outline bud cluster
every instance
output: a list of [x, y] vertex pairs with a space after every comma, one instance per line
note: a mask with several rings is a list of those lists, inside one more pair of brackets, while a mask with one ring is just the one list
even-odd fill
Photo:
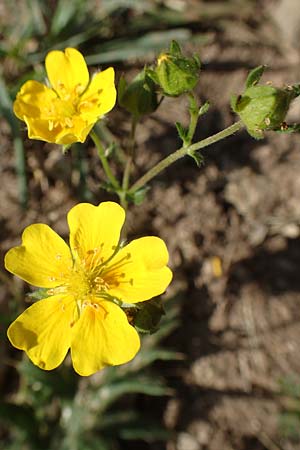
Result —
[[176, 41], [172, 41], [168, 52], [163, 53], [158, 57], [156, 65], [153, 67], [143, 69], [130, 84], [126, 83], [125, 79], [121, 77], [118, 88], [118, 96], [119, 104], [133, 115], [137, 119], [144, 115], [155, 111], [159, 104], [157, 96], [160, 91], [164, 96], [178, 97], [183, 94], [191, 92], [199, 82], [200, 62], [197, 56], [187, 57], [183, 55], [180, 46]]

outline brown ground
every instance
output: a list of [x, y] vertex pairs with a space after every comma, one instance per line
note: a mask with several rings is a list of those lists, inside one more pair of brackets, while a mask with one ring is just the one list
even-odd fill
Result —
[[[279, 392], [279, 379], [292, 374], [299, 377], [300, 363], [298, 346], [300, 341], [300, 273], [300, 168], [299, 135], [279, 135], [269, 133], [264, 140], [256, 141], [244, 132], [240, 133], [205, 151], [205, 165], [199, 170], [189, 158], [178, 163], [157, 178], [143, 206], [132, 208], [129, 218], [129, 228], [131, 237], [154, 232], [167, 242], [175, 277], [172, 291], [182, 290], [182, 326], [170, 340], [170, 345], [185, 353], [187, 361], [163, 370], [178, 393], [166, 403], [164, 421], [169, 429], [178, 431], [177, 439], [167, 444], [167, 450], [294, 450], [300, 447], [300, 442], [285, 440], [278, 432], [278, 419], [286, 400]], [[207, 136], [234, 122], [228, 104], [229, 95], [241, 91], [248, 68], [261, 64], [270, 66], [263, 79], [278, 84], [299, 82], [299, 50], [295, 45], [295, 33], [285, 42], [285, 34], [270, 21], [271, 9], [259, 10], [248, 23], [225, 22], [223, 29], [212, 33], [211, 42], [200, 51], [204, 67], [199, 88], [199, 98], [211, 100], [212, 108], [199, 124], [197, 139]], [[67, 232], [65, 214], [76, 201], [77, 173], [72, 167], [72, 155], [63, 156], [49, 146], [34, 142], [28, 143], [28, 174], [30, 189], [30, 206], [24, 214], [18, 206], [16, 181], [8, 131], [3, 121], [1, 125], [1, 166], [0, 215], [3, 253], [18, 241], [25, 226], [36, 221], [46, 222], [65, 236]], [[166, 99], [157, 114], [145, 121], [138, 129], [138, 167], [150, 166], [177, 146], [173, 123], [186, 117], [184, 101]], [[97, 176], [102, 176], [101, 169], [94, 170], [88, 182], [96, 201], [108, 198], [106, 193], [97, 195]], [[299, 120], [299, 102], [295, 102], [290, 121]], [[89, 166], [93, 167], [94, 153], [92, 147], [89, 152]], [[276, 10], [276, 17], [286, 18], [285, 13]], [[262, 2], [268, 8], [279, 2]], [[121, 123], [118, 131], [120, 135], [127, 125]], [[1, 301], [8, 293], [2, 290]]]

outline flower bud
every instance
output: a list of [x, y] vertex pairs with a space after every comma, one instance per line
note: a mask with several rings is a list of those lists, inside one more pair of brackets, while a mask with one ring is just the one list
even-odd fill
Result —
[[157, 82], [161, 87], [165, 95], [171, 96], [175, 97], [192, 90], [196, 85], [199, 79], [200, 63], [199, 59], [195, 56], [188, 58], [182, 55], [181, 49], [177, 43], [174, 40], [171, 44], [169, 52], [164, 53], [159, 56], [156, 67], [153, 72]]
[[[258, 68], [252, 71], [249, 75], [246, 84], [246, 88], [243, 94], [239, 96], [233, 96], [231, 99], [231, 104], [233, 111], [237, 113], [246, 127], [249, 134], [258, 139], [263, 138], [263, 130], [278, 130], [282, 127], [291, 102], [294, 98], [298, 95], [293, 87], [289, 87], [281, 89], [268, 85], [257, 85], [258, 80], [257, 78], [250, 82], [254, 73]], [[261, 69], [259, 76], [263, 73]]]
[[118, 87], [118, 98], [119, 104], [132, 114], [137, 119], [143, 115], [151, 113], [155, 111], [158, 105], [157, 97], [155, 88], [155, 84], [152, 79], [148, 76], [147, 72], [144, 70], [138, 74], [130, 84], [127, 84], [123, 76], [122, 78], [121, 76]]

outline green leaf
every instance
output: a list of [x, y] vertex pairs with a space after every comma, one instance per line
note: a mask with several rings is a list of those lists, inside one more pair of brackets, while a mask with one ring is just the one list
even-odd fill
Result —
[[199, 109], [198, 113], [198, 117], [199, 117], [207, 113], [209, 109], [210, 105], [210, 104], [207, 100]]
[[141, 205], [144, 201], [147, 193], [149, 189], [149, 186], [143, 186], [136, 191], [132, 193], [128, 193], [126, 196], [129, 201], [136, 205]]
[[252, 87], [258, 83], [266, 67], [265, 65], [260, 65], [262, 66], [259, 66], [250, 71], [250, 72], [247, 77], [246, 82], [246, 88]]
[[189, 129], [183, 126], [180, 122], [176, 122], [175, 125], [179, 136], [181, 140], [185, 143], [188, 135]]
[[193, 158], [196, 163], [198, 167], [201, 167], [204, 161], [204, 159], [202, 155], [199, 151], [192, 151], [194, 152], [189, 152], [188, 155]]

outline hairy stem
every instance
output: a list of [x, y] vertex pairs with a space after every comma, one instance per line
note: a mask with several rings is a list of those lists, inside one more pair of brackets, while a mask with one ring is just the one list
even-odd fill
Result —
[[169, 166], [178, 160], [187, 155], [191, 155], [197, 151], [201, 149], [219, 141], [233, 134], [239, 130], [244, 126], [242, 122], [239, 121], [225, 129], [211, 136], [193, 144], [187, 146], [183, 146], [179, 149], [162, 160], [153, 167], [145, 174], [134, 183], [131, 187], [128, 192], [133, 193], [142, 187]]
[[115, 190], [118, 191], [120, 188], [119, 183], [115, 176], [113, 174], [111, 170], [110, 166], [106, 157], [104, 148], [99, 138], [93, 129], [90, 133], [90, 136], [95, 144], [97, 149], [99, 158], [102, 164], [103, 169], [107, 177], [107, 178]]

